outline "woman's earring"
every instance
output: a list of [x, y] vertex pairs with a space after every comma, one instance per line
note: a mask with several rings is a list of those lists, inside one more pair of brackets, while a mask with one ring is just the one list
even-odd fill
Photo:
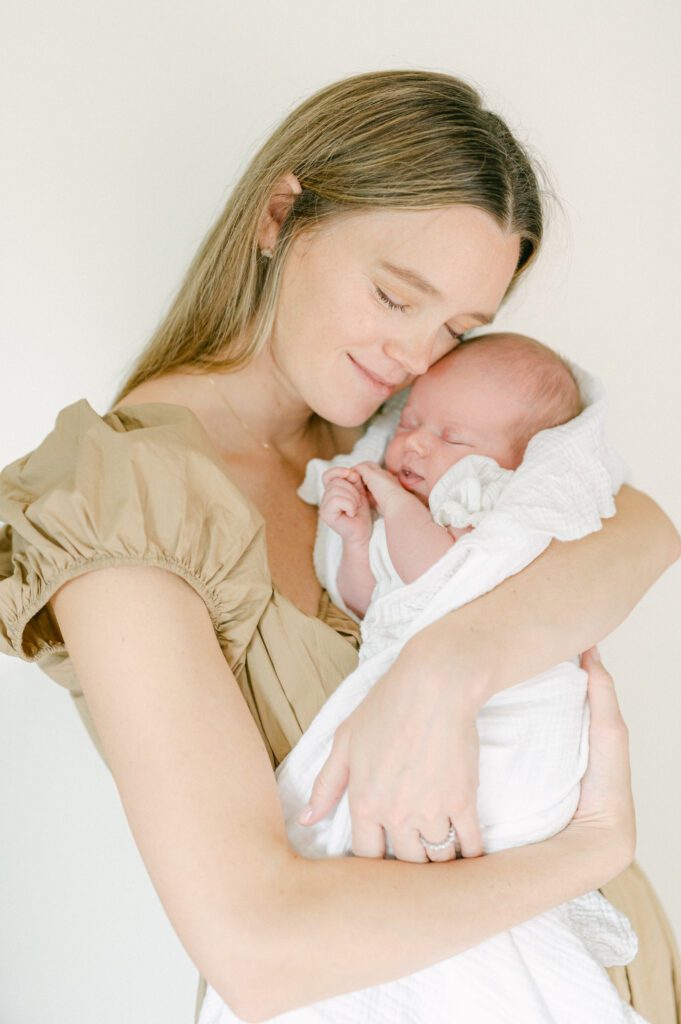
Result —
[[273, 257], [273, 253], [271, 249], [267, 249], [263, 248], [261, 250], [261, 254], [265, 257], [269, 259]]

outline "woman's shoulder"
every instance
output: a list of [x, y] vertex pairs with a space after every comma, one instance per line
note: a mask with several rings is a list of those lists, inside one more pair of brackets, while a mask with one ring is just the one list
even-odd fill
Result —
[[[169, 488], [186, 496], [202, 490], [201, 484], [220, 480], [223, 490], [231, 488], [233, 500], [247, 506], [246, 500], [229, 481], [224, 462], [197, 415], [187, 406], [152, 399], [152, 392], [139, 392], [100, 415], [85, 397], [59, 410], [53, 428], [34, 449], [5, 467], [0, 473], [1, 493], [6, 494], [13, 486], [29, 494], [55, 486], [66, 487], [75, 494], [107, 487], [113, 474], [119, 487], [139, 488], [140, 474], [144, 477], [147, 496], [152, 496], [160, 487], [166, 494]], [[249, 507], [249, 515], [256, 511]]]
[[56, 641], [25, 627], [64, 581], [90, 569], [108, 566], [142, 564], [160, 566], [181, 575], [204, 596], [214, 618], [222, 622], [234, 612], [234, 607], [252, 598], [260, 606], [271, 590], [261, 517], [229, 479], [219, 455], [197, 417], [186, 407], [159, 402], [123, 403], [100, 416], [84, 398], [60, 410], [53, 429], [35, 449], [7, 466], [0, 474], [0, 521], [7, 524], [0, 537], [0, 650], [3, 638], [14, 653], [35, 658], [43, 646]]

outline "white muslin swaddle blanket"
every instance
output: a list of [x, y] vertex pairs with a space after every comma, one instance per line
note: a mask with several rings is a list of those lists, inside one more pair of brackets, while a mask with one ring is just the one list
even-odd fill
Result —
[[[613, 497], [626, 476], [623, 464], [604, 442], [606, 400], [599, 382], [571, 363], [586, 408], [575, 420], [535, 435], [515, 473], [501, 469], [489, 458], [466, 456], [436, 484], [428, 500], [434, 517], [440, 524], [475, 525], [437, 563], [411, 584], [403, 584], [391, 565], [380, 518], [375, 521], [370, 554], [378, 583], [363, 623], [359, 667], [340, 684], [275, 773], [290, 842], [301, 855], [313, 858], [351, 854], [351, 824], [346, 793], [331, 816], [313, 827], [300, 826], [296, 819], [328, 754], [336, 730], [389, 668], [409, 638], [436, 619], [486, 592], [530, 563], [553, 539], [574, 540], [600, 528], [602, 519], [615, 514]], [[273, 1017], [278, 1024], [526, 1024], [612, 1024], [643, 1021], [620, 997], [603, 968], [631, 961], [638, 944], [627, 919], [596, 891], [538, 916], [463, 953], [399, 979], [335, 997]], [[495, 696], [481, 709], [477, 721], [480, 743], [479, 815], [485, 852], [540, 841], [565, 828], [575, 810], [588, 757], [588, 711], [585, 675], [575, 658]], [[407, 396], [402, 392], [384, 405], [350, 454], [311, 462], [299, 493], [307, 502], [318, 503], [323, 492], [321, 477], [330, 464], [350, 466], [367, 459], [380, 462]], [[343, 541], [320, 521], [314, 555], [318, 576], [337, 605], [345, 607], [335, 584]], [[240, 1020], [209, 986], [198, 1024], [226, 1024]]]

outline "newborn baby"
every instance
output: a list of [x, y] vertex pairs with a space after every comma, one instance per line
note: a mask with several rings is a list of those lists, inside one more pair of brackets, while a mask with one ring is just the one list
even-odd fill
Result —
[[[563, 424], [578, 415], [582, 408], [578, 387], [567, 364], [548, 347], [520, 335], [492, 334], [461, 344], [416, 381], [385, 454], [385, 470], [376, 463], [362, 462], [351, 468], [335, 466], [322, 475], [325, 489], [320, 506], [321, 519], [343, 539], [343, 552], [337, 579], [338, 590], [349, 610], [363, 618], [371, 600], [402, 584], [412, 582], [440, 559], [462, 534], [472, 529], [481, 513], [492, 507], [508, 479], [521, 462], [529, 440], [541, 430]], [[473, 455], [461, 472], [450, 472], [464, 457]], [[384, 517], [373, 523], [372, 506]]]

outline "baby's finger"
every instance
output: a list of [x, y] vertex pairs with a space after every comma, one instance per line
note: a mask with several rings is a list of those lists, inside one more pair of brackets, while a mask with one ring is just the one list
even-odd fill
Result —
[[324, 472], [322, 476], [322, 483], [326, 486], [334, 480], [347, 478], [350, 471], [345, 467], [340, 467], [332, 467]]
[[356, 465], [354, 468], [360, 477], [364, 479], [381, 468], [375, 462], [366, 461]]
[[344, 514], [353, 519], [356, 514], [357, 509], [355, 504], [344, 496], [336, 496], [326, 505], [324, 511], [328, 514], [335, 516]]
[[359, 505], [359, 496], [355, 487], [346, 480], [337, 480], [327, 488], [326, 494], [332, 497], [341, 497], [353, 503], [356, 509]]

